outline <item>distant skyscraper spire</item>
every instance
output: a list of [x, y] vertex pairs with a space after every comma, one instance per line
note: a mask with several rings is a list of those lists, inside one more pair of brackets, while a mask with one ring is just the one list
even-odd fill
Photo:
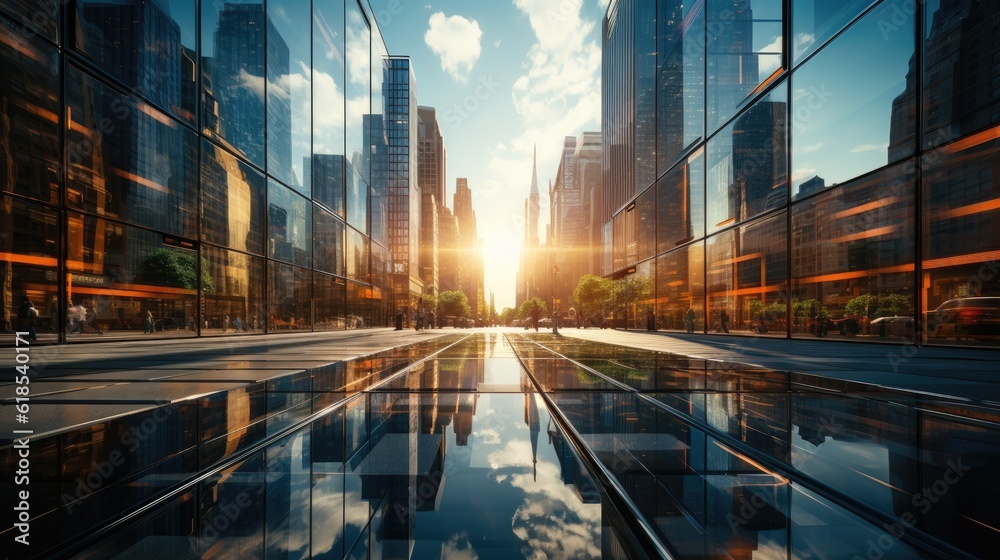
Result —
[[539, 242], [538, 235], [538, 223], [540, 212], [540, 198], [537, 179], [537, 146], [535, 146], [533, 152], [533, 161], [532, 174], [529, 197], [527, 207], [525, 245], [529, 246], [538, 246]]

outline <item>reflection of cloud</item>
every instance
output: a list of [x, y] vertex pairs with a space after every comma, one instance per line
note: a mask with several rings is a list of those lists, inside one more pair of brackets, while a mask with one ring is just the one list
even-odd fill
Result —
[[533, 479], [532, 473], [514, 474], [511, 479], [512, 486], [526, 492], [525, 502], [515, 512], [512, 530], [525, 544], [522, 551], [526, 557], [563, 558], [598, 558], [601, 554], [594, 536], [600, 534], [601, 513], [598, 504], [583, 504], [570, 487], [562, 483], [559, 465], [548, 462], [540, 462], [537, 467], [537, 484]]
[[492, 429], [487, 429], [481, 430], [474, 434], [481, 439], [480, 443], [490, 445], [496, 445], [500, 443], [500, 434], [496, 430]]
[[797, 33], [794, 38], [794, 47], [796, 52], [800, 52], [810, 45], [815, 41], [815, 35], [810, 33]]
[[251, 91], [262, 101], [265, 99], [265, 81], [264, 77], [251, 74], [247, 72], [245, 68], [241, 68], [240, 73], [237, 79], [237, 83], [240, 87], [245, 88]]
[[532, 463], [532, 456], [530, 444], [527, 440], [517, 440], [513, 441], [509, 441], [502, 449], [495, 451], [489, 455], [487, 460], [491, 469], [496, 469], [514, 466], [530, 466]]
[[781, 61], [782, 43], [783, 37], [779, 34], [772, 42], [764, 46], [759, 52], [769, 54], [776, 54], [780, 56], [762, 56], [758, 57], [759, 71], [759, 75], [763, 77], [769, 76], [781, 66]]
[[477, 21], [468, 19], [459, 15], [445, 16], [443, 12], [436, 12], [428, 20], [429, 27], [424, 36], [425, 43], [440, 59], [442, 69], [459, 82], [465, 83], [468, 78], [467, 74], [475, 65], [481, 55], [481, 39], [483, 34]]
[[338, 86], [334, 78], [329, 74], [314, 70], [313, 77], [313, 92], [315, 97], [313, 103], [317, 109], [313, 114], [313, 137], [314, 141], [313, 152], [319, 154], [338, 154], [342, 152], [344, 119], [344, 111], [335, 109], [343, 106], [343, 92]]
[[442, 559], [456, 560], [478, 560], [478, 553], [473, 549], [466, 532], [453, 534], [450, 539], [442, 545], [441, 556]]
[[792, 180], [797, 181], [807, 179], [812, 177], [816, 175], [817, 170], [814, 168], [800, 168], [794, 170], [792, 174]]
[[883, 151], [887, 149], [888, 145], [862, 144], [851, 149], [851, 153], [859, 153], [871, 151]]

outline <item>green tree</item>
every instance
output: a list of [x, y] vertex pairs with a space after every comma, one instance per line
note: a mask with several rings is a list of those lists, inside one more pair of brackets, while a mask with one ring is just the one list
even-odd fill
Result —
[[543, 316], [547, 314], [547, 307], [544, 301], [537, 297], [529, 299], [522, 303], [518, 310], [518, 317], [523, 319], [529, 317], [531, 309], [534, 304], [538, 306], [540, 310], [540, 315]]
[[[192, 251], [183, 251], [165, 248], [161, 248], [148, 253], [141, 258], [133, 281], [140, 284], [189, 289], [197, 289], [196, 253]], [[201, 287], [204, 293], [209, 294], [214, 293], [214, 287], [206, 259], [202, 259], [201, 266]]]
[[577, 306], [578, 316], [585, 317], [595, 312], [603, 315], [604, 311], [609, 303], [613, 294], [614, 286], [613, 281], [593, 275], [587, 274], [581, 277], [573, 293], [574, 302]]
[[907, 316], [913, 314], [913, 304], [910, 297], [900, 294], [864, 294], [851, 299], [845, 307], [845, 312], [850, 315], [860, 317], [867, 317], [871, 319], [890, 316]]
[[466, 317], [471, 314], [471, 309], [466, 295], [460, 291], [446, 291], [439, 294], [438, 299], [438, 307], [440, 316], [449, 316]]
[[509, 307], [505, 307], [499, 314], [499, 320], [504, 326], [509, 326], [517, 316], [517, 310], [513, 308]]

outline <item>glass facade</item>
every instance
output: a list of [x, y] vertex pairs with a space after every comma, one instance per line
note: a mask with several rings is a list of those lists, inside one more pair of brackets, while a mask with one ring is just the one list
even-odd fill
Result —
[[[630, 328], [811, 338], [824, 337], [915, 344], [1000, 346], [1000, 187], [995, 140], [1000, 129], [1000, 48], [993, 39], [999, 31], [994, 7], [981, 2], [915, 2], [902, 7], [891, 1], [707, 0], [701, 2], [618, 0], [610, 3], [603, 26], [604, 253], [603, 275], [616, 280], [613, 324]], [[648, 309], [633, 296], [645, 281], [653, 284]], [[652, 308], [656, 325], [642, 317]]]
[[347, 328], [349, 315], [360, 317], [350, 327], [387, 326], [392, 306], [384, 190], [379, 190], [375, 176], [386, 167], [387, 150], [371, 149], [382, 132], [388, 54], [366, 1], [334, 0], [313, 3], [288, 0], [215, 2], [121, 0], [34, 3], [8, 0], [0, 2], [0, 205], [1, 329], [21, 328], [20, 309], [29, 299], [39, 312], [36, 322], [40, 340], [51, 342], [151, 335], [165, 337], [295, 330]]

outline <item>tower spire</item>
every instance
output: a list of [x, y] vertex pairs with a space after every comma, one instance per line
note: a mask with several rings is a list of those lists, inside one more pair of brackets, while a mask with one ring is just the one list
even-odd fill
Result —
[[538, 194], [539, 192], [537, 182], [537, 145], [535, 145], [533, 151], [533, 163], [531, 184], [530, 189], [530, 194]]

